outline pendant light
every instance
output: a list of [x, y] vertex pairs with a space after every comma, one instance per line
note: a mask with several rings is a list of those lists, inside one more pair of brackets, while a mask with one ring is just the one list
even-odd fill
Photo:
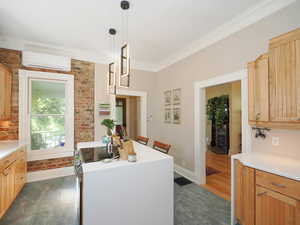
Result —
[[[116, 95], [116, 64], [113, 60], [113, 62], [109, 63], [108, 74], [108, 94], [111, 94]], [[111, 49], [113, 54], [114, 54], [115, 46], [115, 36], [117, 32], [116, 31], [114, 28], [110, 28], [109, 30], [109, 34], [111, 38], [110, 37], [111, 45]]]
[[128, 15], [127, 13], [130, 8], [130, 4], [128, 0], [123, 0], [120, 5], [122, 10], [122, 25], [123, 33], [122, 31], [123, 36], [120, 59], [119, 78], [119, 86], [122, 87], [128, 88], [130, 85], [130, 56], [129, 52], [128, 35]]

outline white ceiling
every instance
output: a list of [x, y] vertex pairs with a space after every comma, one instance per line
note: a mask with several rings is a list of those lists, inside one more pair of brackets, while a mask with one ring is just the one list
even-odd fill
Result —
[[[41, 43], [59, 48], [79, 50], [93, 54], [103, 58], [107, 58], [107, 54], [111, 52], [108, 37], [108, 28], [115, 27], [118, 31], [118, 37], [120, 37], [121, 11], [119, 5], [120, 0], [44, 0], [40, 1], [36, 0], [1, 0], [0, 7], [0, 35], [25, 40], [35, 43]], [[131, 6], [129, 17], [129, 29], [131, 54], [134, 61], [144, 65], [159, 66], [168, 59], [170, 59], [196, 41], [205, 37], [216, 29], [247, 11], [272, 0], [151, 0], [130, 0]]]

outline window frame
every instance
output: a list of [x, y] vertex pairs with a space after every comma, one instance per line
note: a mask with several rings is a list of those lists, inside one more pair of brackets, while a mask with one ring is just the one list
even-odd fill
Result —
[[[54, 73], [26, 70], [19, 70], [19, 138], [21, 142], [28, 145], [27, 152], [28, 157], [28, 161], [47, 159], [65, 157], [73, 155], [74, 149], [74, 76], [69, 74]], [[30, 121], [31, 115], [30, 111], [31, 101], [31, 80], [37, 80], [64, 83], [65, 85], [65, 107], [65, 138], [66, 142], [64, 147], [54, 148], [39, 150], [31, 150], [30, 143], [31, 143], [30, 128]]]

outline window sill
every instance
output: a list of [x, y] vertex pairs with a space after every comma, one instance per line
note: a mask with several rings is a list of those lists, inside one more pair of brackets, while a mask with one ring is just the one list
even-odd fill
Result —
[[69, 157], [73, 156], [74, 152], [72, 149], [71, 151], [66, 151], [57, 153], [53, 153], [38, 154], [30, 153], [29, 152], [27, 161], [31, 161], [42, 160], [58, 158]]

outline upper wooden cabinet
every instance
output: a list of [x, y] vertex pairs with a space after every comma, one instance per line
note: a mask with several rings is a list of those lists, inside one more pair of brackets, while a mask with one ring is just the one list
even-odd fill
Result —
[[257, 60], [248, 64], [248, 80], [249, 88], [248, 86], [249, 94], [249, 119], [251, 123], [255, 123], [255, 121], [262, 121], [266, 122], [269, 121], [269, 64], [269, 58], [268, 54], [263, 54], [265, 55], [260, 56]]
[[9, 68], [2, 64], [0, 64], [0, 121], [6, 120], [10, 120], [11, 118], [11, 105], [12, 87], [12, 74]]
[[300, 128], [300, 29], [296, 30], [270, 40], [269, 52], [261, 56], [255, 61], [248, 64], [249, 82], [249, 123], [256, 126], [276, 128]]
[[270, 91], [270, 120], [276, 122], [287, 122], [300, 123], [300, 29], [297, 30], [273, 39], [270, 42], [270, 48], [269, 52], [270, 58], [270, 73], [269, 77]]

